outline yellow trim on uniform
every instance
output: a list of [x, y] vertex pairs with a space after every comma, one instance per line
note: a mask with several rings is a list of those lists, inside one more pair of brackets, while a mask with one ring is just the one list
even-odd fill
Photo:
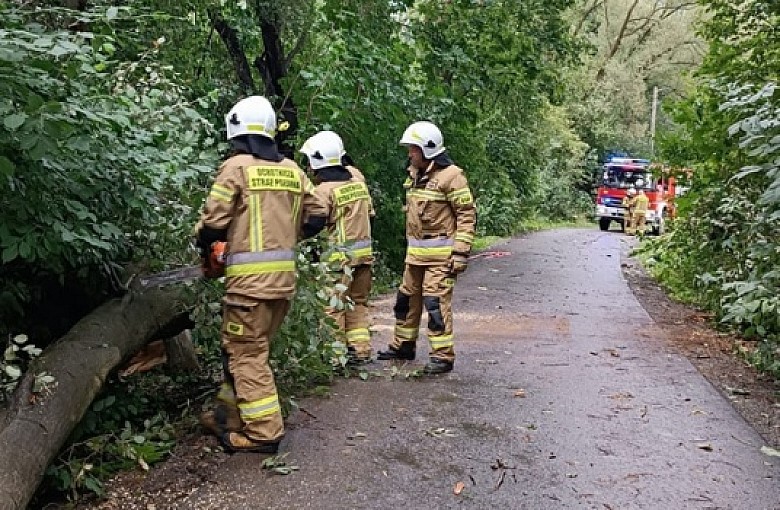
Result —
[[300, 212], [301, 196], [296, 194], [293, 201], [292, 218], [296, 225], [300, 224], [299, 214]]
[[366, 343], [370, 342], [370, 333], [368, 328], [357, 328], [350, 330], [346, 331], [346, 335], [348, 343], [352, 344], [359, 343]]
[[419, 328], [407, 328], [399, 326], [395, 326], [394, 333], [395, 336], [406, 340], [416, 340], [419, 335]]
[[349, 251], [349, 255], [354, 258], [368, 257], [372, 255], [372, 250], [371, 246], [366, 248], [362, 248], [351, 250]]
[[407, 254], [422, 257], [426, 256], [435, 257], [448, 257], [452, 254], [453, 246], [434, 247], [411, 247], [411, 246], [407, 248]]
[[454, 344], [453, 340], [454, 336], [452, 333], [447, 335], [438, 335], [434, 336], [430, 335], [428, 336], [430, 344], [432, 349], [435, 350], [443, 348], [452, 347]]
[[473, 243], [474, 237], [474, 235], [469, 233], [463, 232], [456, 232], [455, 239], [456, 243], [458, 241], [464, 242], [469, 244]]
[[447, 194], [447, 200], [454, 203], [458, 205], [467, 205], [473, 203], [473, 197], [469, 188], [462, 188], [451, 192]]
[[327, 258], [327, 262], [333, 262], [342, 261], [350, 259], [356, 259], [364, 257], [368, 257], [372, 256], [372, 247], [365, 247], [367, 248], [362, 248], [342, 250], [337, 250], [329, 254]]
[[250, 223], [249, 227], [250, 235], [250, 250], [254, 252], [262, 250], [263, 244], [263, 230], [262, 207], [262, 200], [260, 194], [252, 194], [249, 198], [249, 219]]
[[244, 402], [238, 404], [242, 420], [246, 422], [255, 420], [281, 412], [277, 394], [272, 396], [260, 399], [254, 401]]
[[270, 261], [266, 262], [259, 262], [233, 265], [226, 267], [225, 274], [227, 277], [246, 276], [264, 274], [278, 272], [290, 272], [295, 271], [295, 261]]
[[448, 200], [446, 195], [444, 193], [432, 190], [418, 189], [411, 189], [408, 193], [408, 197], [428, 200], [435, 201], [441, 201], [443, 202]]
[[220, 184], [214, 183], [211, 188], [209, 193], [209, 197], [214, 199], [220, 201], [231, 203], [233, 198], [233, 191], [229, 188]]

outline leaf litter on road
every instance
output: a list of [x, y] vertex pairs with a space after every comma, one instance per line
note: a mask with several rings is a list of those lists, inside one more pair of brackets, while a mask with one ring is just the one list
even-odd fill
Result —
[[426, 435], [433, 437], [439, 438], [444, 437], [457, 437], [457, 434], [452, 430], [440, 427], [432, 428], [425, 431]]
[[297, 465], [288, 464], [287, 457], [288, 453], [272, 456], [267, 458], [262, 462], [261, 467], [275, 474], [284, 475], [288, 475], [300, 469]]

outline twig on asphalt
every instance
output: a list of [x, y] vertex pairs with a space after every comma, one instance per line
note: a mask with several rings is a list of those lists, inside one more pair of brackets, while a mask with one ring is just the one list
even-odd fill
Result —
[[299, 407], [298, 409], [305, 414], [314, 419], [318, 419], [315, 415], [308, 411], [304, 408], [303, 407]]

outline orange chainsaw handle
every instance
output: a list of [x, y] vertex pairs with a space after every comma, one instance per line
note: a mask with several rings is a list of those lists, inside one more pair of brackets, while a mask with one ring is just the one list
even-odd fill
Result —
[[223, 241], [217, 241], [211, 244], [208, 257], [202, 259], [202, 265], [203, 275], [207, 278], [219, 278], [224, 276], [227, 253], [227, 243]]

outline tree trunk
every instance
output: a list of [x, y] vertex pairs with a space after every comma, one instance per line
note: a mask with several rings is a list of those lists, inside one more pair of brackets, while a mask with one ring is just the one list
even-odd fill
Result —
[[[109, 373], [118, 365], [131, 356], [162, 331], [178, 331], [190, 327], [185, 296], [179, 288], [151, 289], [141, 294], [133, 294], [104, 304], [79, 322], [63, 337], [44, 351], [32, 364], [20, 382], [7, 409], [0, 416], [0, 509], [24, 509], [32, 497], [47, 467], [60, 451], [72, 430], [77, 425], [99, 391]], [[54, 377], [56, 381], [37, 393], [33, 393], [33, 383], [44, 372]]]
[[185, 330], [175, 336], [168, 338], [164, 342], [167, 358], [167, 364], [170, 369], [175, 372], [189, 372], [198, 370], [199, 366], [197, 354], [193, 343], [191, 334], [189, 330]]

